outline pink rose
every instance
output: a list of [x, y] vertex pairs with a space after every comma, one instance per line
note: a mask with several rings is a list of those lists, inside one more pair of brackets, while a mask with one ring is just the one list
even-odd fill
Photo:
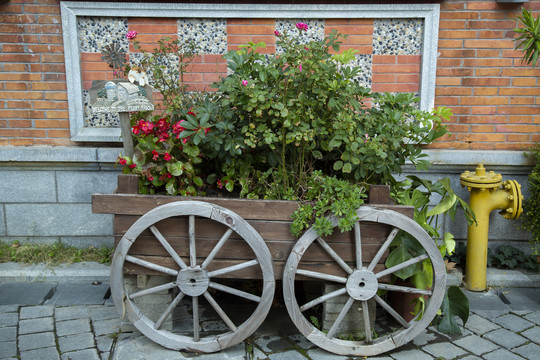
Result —
[[242, 80], [242, 86], [247, 86], [248, 85], [248, 81], [246, 80]]
[[130, 31], [126, 34], [126, 38], [129, 40], [134, 40], [138, 33], [136, 32], [138, 31]]
[[307, 31], [308, 29], [308, 25], [304, 23], [300, 22], [296, 24], [296, 28], [300, 30], [301, 31]]

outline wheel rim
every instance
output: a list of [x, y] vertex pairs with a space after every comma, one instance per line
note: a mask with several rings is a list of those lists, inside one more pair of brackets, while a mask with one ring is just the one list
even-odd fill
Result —
[[[434, 317], [441, 305], [446, 285], [446, 272], [443, 260], [438, 249], [431, 238], [414, 220], [394, 211], [364, 206], [357, 210], [358, 220], [355, 225], [354, 234], [354, 261], [347, 261], [311, 228], [297, 241], [291, 252], [285, 267], [283, 279], [283, 288], [286, 307], [291, 318], [302, 334], [309, 340], [320, 347], [336, 354], [357, 356], [368, 355], [376, 355], [396, 348], [410, 341], [426, 328]], [[380, 270], [377, 264], [382, 258], [399, 230], [407, 232], [415, 238], [425, 250], [425, 254], [421, 255], [388, 269]], [[388, 275], [428, 259], [433, 266], [433, 284], [430, 290], [420, 290], [413, 287], [393, 285], [383, 281]], [[382, 297], [376, 294], [381, 290], [393, 292], [418, 294], [427, 298], [423, 316], [407, 321], [390, 306]], [[332, 325], [326, 333], [314, 326], [305, 315], [307, 310], [339, 296], [345, 296], [347, 300]], [[372, 259], [366, 259], [362, 257], [363, 244], [360, 223], [380, 223], [388, 225], [393, 228]], [[320, 246], [335, 262], [345, 276], [303, 269], [302, 258], [311, 246]], [[300, 276], [304, 279], [310, 279], [338, 284], [338, 289], [302, 304], [298, 303], [294, 282]], [[362, 331], [366, 334], [364, 339], [344, 340], [337, 337], [339, 327], [354, 303], [361, 303], [364, 322]], [[386, 319], [390, 318], [395, 324], [388, 332], [374, 338], [372, 334], [379, 321], [379, 313]], [[368, 303], [371, 299], [377, 304], [378, 309], [376, 323], [372, 325], [369, 320], [370, 314]], [[338, 225], [336, 219], [331, 219], [334, 226]]]
[[[214, 204], [197, 201], [183, 201], [163, 205], [150, 211], [137, 220], [128, 230], [119, 243], [115, 251], [111, 266], [111, 292], [116, 307], [121, 313], [126, 315], [132, 324], [146, 336], [165, 347], [176, 350], [183, 349], [199, 352], [215, 352], [240, 343], [258, 328], [268, 313], [272, 302], [275, 286], [271, 255], [262, 238], [255, 229], [234, 212]], [[140, 291], [127, 293], [124, 282], [124, 266], [126, 262], [138, 265], [172, 277], [172, 281]], [[156, 264], [129, 254], [130, 249], [140, 235], [148, 229], [173, 260], [178, 270]], [[227, 243], [232, 234], [236, 234], [250, 246], [255, 258], [248, 261], [238, 261], [232, 265], [216, 269], [210, 269], [213, 261]], [[219, 283], [216, 279], [221, 276], [249, 268], [258, 266], [262, 275], [262, 288], [259, 296], [231, 287]], [[224, 225], [228, 228], [205, 258], [197, 258], [197, 236], [194, 224], [200, 219], [209, 219]], [[176, 251], [159, 229], [159, 221], [179, 216], [187, 216], [189, 224], [189, 249]], [[257, 304], [251, 316], [239, 325], [235, 324], [212, 295], [209, 290], [228, 294]], [[192, 308], [193, 331], [190, 336], [178, 334], [161, 328], [163, 324], [171, 315], [174, 309], [186, 296], [192, 298]], [[133, 300], [168, 289], [173, 289], [179, 292], [159, 318], [152, 320], [145, 313]], [[199, 328], [200, 319], [199, 302], [201, 296], [225, 323], [227, 330], [219, 334], [201, 336]]]

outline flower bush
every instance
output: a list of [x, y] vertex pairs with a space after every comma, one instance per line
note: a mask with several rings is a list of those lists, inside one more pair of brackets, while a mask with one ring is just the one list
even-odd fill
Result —
[[[422, 159], [420, 144], [430, 143], [447, 132], [440, 119], [449, 115], [447, 109], [428, 112], [417, 109], [418, 98], [411, 94], [372, 93], [355, 79], [363, 69], [348, 65], [355, 56], [352, 50], [337, 55], [343, 35], [333, 32], [322, 41], [305, 42], [306, 24], [298, 23], [294, 34], [275, 32], [277, 46], [284, 51], [275, 57], [257, 52], [265, 43], [250, 43], [226, 54], [230, 73], [214, 85], [218, 92], [190, 101], [189, 94], [183, 92], [182, 75], [186, 68], [181, 66], [174, 76], [179, 81], [177, 85], [157, 86], [165, 98], [166, 112], [157, 116], [134, 114], [132, 120], [136, 151], [133, 160], [123, 156], [124, 172], [140, 174], [140, 193], [161, 193], [187, 195], [216, 194], [221, 189], [240, 197], [328, 202], [320, 210], [309, 201], [295, 216], [294, 233], [299, 234], [313, 222], [320, 233], [332, 232], [329, 223], [324, 217], [330, 213], [344, 219], [339, 228], [346, 231], [354, 222], [354, 211], [362, 202], [366, 188], [372, 183], [396, 185], [395, 174], [401, 173], [401, 166], [408, 161], [422, 168], [427, 165]], [[156, 84], [169, 84], [158, 57], [167, 57], [185, 49], [189, 55], [179, 55], [180, 60], [194, 58], [193, 46], [180, 46], [177, 40], [163, 39], [153, 54], [145, 52], [140, 65], [150, 67]], [[325, 185], [338, 183], [348, 189], [339, 197], [339, 190], [325, 194]], [[352, 202], [351, 193], [357, 194]]]

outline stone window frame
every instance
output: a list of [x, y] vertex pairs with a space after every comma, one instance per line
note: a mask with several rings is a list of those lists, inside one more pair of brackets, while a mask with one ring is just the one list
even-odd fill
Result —
[[318, 19], [345, 18], [371, 18], [375, 19], [392, 18], [419, 18], [424, 20], [424, 26], [420, 88], [420, 109], [429, 110], [434, 106], [438, 36], [440, 9], [440, 4], [356, 4], [340, 5], [318, 4], [281, 4], [277, 5], [259, 4], [227, 4], [129, 3], [60, 1], [64, 46], [71, 140], [75, 142], [120, 142], [120, 128], [84, 127], [83, 91], [82, 87], [79, 44], [77, 30], [77, 16], [113, 17], [156, 17], [179, 18], [290, 18]]

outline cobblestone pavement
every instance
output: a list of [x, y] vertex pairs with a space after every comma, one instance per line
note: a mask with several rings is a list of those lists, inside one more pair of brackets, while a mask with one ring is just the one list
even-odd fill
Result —
[[[168, 350], [154, 343], [126, 324], [122, 324], [121, 319], [108, 296], [108, 283], [85, 284], [45, 283], [0, 283], [0, 359], [99, 359], [133, 360], [138, 359], [197, 359], [201, 360], [234, 359], [303, 360], [348, 359], [317, 348], [297, 332], [283, 307], [273, 308], [263, 325], [245, 342], [216, 354], [199, 355]], [[471, 315], [460, 336], [447, 336], [430, 327], [412, 342], [400, 348], [371, 359], [401, 360], [448, 359], [483, 359], [487, 360], [540, 359], [540, 289], [522, 288], [495, 289], [485, 293], [467, 293], [471, 306]]]

